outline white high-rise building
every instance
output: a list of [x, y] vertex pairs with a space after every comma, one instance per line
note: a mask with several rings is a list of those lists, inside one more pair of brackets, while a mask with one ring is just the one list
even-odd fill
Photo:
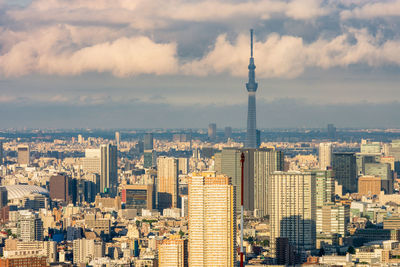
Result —
[[236, 257], [237, 253], [236, 238], [236, 222], [235, 191], [230, 178], [226, 176], [215, 176], [215, 173], [210, 172], [196, 175], [189, 178], [189, 212], [189, 262], [191, 266], [212, 266], [216, 267], [221, 266], [236, 266]]
[[281, 237], [288, 238], [289, 243], [299, 252], [315, 249], [316, 235], [316, 231], [315, 227], [316, 219], [316, 196], [315, 192], [316, 184], [315, 174], [311, 172], [283, 172], [277, 171], [270, 176], [269, 187], [270, 222], [271, 240], [271, 256], [275, 258], [276, 248], [276, 238]]
[[102, 257], [104, 257], [105, 253], [105, 247], [103, 242], [92, 239], [77, 239], [73, 241], [73, 262], [74, 264], [85, 263], [89, 263], [92, 259]]
[[164, 267], [187, 267], [188, 265], [187, 244], [187, 240], [176, 238], [178, 237], [174, 237], [169, 239], [163, 240], [163, 242], [158, 246], [159, 266]]
[[38, 215], [30, 212], [24, 211], [20, 213], [18, 221], [18, 234], [19, 238], [23, 241], [42, 241], [43, 239], [43, 224], [42, 220], [38, 217]]
[[326, 170], [328, 166], [329, 167], [332, 167], [332, 143], [320, 143], [319, 146], [319, 166], [321, 170]]

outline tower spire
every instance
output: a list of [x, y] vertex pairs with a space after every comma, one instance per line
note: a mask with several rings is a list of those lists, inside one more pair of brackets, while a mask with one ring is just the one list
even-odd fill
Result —
[[251, 41], [251, 58], [253, 58], [253, 29], [250, 29]]

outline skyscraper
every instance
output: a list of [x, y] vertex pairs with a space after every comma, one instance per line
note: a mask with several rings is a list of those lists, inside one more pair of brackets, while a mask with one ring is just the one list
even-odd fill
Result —
[[211, 140], [215, 140], [216, 138], [216, 129], [217, 127], [215, 123], [210, 123], [208, 127], [208, 138]]
[[167, 208], [178, 208], [178, 188], [179, 162], [177, 158], [167, 157], [159, 157], [157, 160], [157, 165], [158, 195], [158, 201], [160, 210]]
[[50, 198], [53, 200], [58, 200], [63, 201], [67, 203], [70, 199], [69, 192], [69, 179], [67, 176], [63, 175], [57, 175], [55, 176], [51, 176], [50, 179], [49, 189], [50, 193]]
[[250, 61], [248, 67], [249, 71], [248, 76], [249, 79], [247, 84], [246, 82], [246, 88], [248, 92], [248, 107], [247, 128], [247, 132], [245, 148], [257, 148], [257, 143], [256, 120], [256, 93], [258, 85], [255, 81], [255, 67], [253, 55], [253, 30], [250, 30], [251, 40], [251, 54]]
[[236, 238], [235, 190], [231, 183], [230, 178], [225, 176], [216, 176], [212, 173], [200, 174], [189, 177], [189, 211], [189, 261], [191, 266], [227, 266], [231, 267], [236, 266], [236, 257], [237, 253]]
[[19, 145], [17, 149], [18, 153], [18, 164], [21, 165], [29, 165], [30, 163], [30, 149], [28, 145]]
[[115, 139], [116, 145], [119, 149], [120, 145], [120, 134], [117, 130], [117, 132], [115, 132]]
[[332, 143], [320, 143], [319, 146], [319, 166], [321, 170], [326, 170], [327, 168], [332, 166]]
[[232, 137], [232, 127], [228, 126], [226, 128], [225, 126], [224, 133], [226, 139], [227, 137], [227, 139]]
[[153, 134], [151, 133], [146, 133], [144, 137], [144, 150], [153, 150]]
[[354, 153], [347, 153], [334, 153], [332, 162], [335, 178], [339, 184], [343, 186], [343, 192], [345, 193], [349, 192], [352, 193], [357, 192], [357, 173], [356, 158]]
[[271, 174], [275, 171], [283, 171], [284, 165], [284, 159], [283, 152], [272, 149], [258, 149], [254, 151], [254, 208], [257, 216], [265, 216], [270, 214], [270, 211], [268, 211], [268, 182], [271, 178], [270, 179]]
[[311, 172], [274, 172], [271, 176], [269, 183], [269, 209], [271, 212], [270, 216], [271, 246], [271, 255], [273, 258], [276, 254], [276, 238], [281, 237], [288, 238], [289, 244], [293, 246], [298, 253], [305, 251], [314, 249], [316, 240], [316, 198], [315, 193], [316, 185], [315, 174]]
[[118, 184], [117, 159], [117, 147], [111, 144], [101, 145], [101, 162], [100, 185], [100, 192], [108, 192], [112, 196], [116, 196], [117, 192]]

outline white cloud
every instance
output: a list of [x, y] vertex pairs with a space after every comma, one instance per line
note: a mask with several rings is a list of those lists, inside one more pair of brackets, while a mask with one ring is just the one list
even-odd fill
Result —
[[[110, 72], [117, 76], [125, 76], [141, 74], [168, 74], [175, 73], [178, 65], [176, 55], [176, 44], [172, 43], [155, 43], [147, 37], [141, 36], [129, 37], [123, 37], [110, 41], [105, 41], [85, 46], [80, 46], [74, 39], [80, 40], [81, 33], [72, 30], [68, 27], [62, 26], [55, 27], [43, 28], [37, 31], [25, 33], [24, 34], [7, 31], [0, 32], [0, 40], [7, 39], [7, 36], [18, 36], [14, 38], [15, 43], [7, 45], [8, 49], [4, 52], [4, 47], [0, 59], [0, 73], [6, 76], [17, 76], [32, 73], [67, 75], [76, 75], [85, 72]], [[23, 34], [24, 38], [20, 37]]]
[[[258, 76], [265, 77], [280, 77], [293, 78], [298, 76], [303, 73], [306, 68], [315, 67], [327, 69], [334, 67], [346, 67], [353, 64], [366, 64], [372, 67], [377, 67], [390, 64], [396, 65], [400, 65], [400, 40], [387, 41], [381, 44], [365, 30], [358, 30], [350, 29], [348, 32], [333, 39], [329, 40], [320, 39], [310, 44], [304, 43], [303, 39], [299, 37], [289, 36], [281, 36], [277, 34], [271, 34], [265, 42], [255, 42], [256, 71]], [[245, 67], [248, 63], [248, 52], [249, 48], [248, 37], [244, 35], [239, 36], [234, 44], [229, 42], [225, 35], [220, 35], [217, 40], [214, 48], [205, 56], [202, 59], [186, 63], [183, 67], [187, 74], [204, 75], [227, 72], [233, 75], [244, 76], [248, 72]], [[351, 35], [356, 41], [354, 44], [347, 41]]]
[[377, 17], [400, 16], [400, 0], [395, 0], [393, 1], [371, 1], [373, 2], [367, 1], [359, 4], [362, 6], [356, 6], [355, 8], [347, 10], [343, 10], [341, 13], [341, 18], [344, 19], [354, 18], [361, 19], [369, 19]]
[[290, 18], [302, 20], [310, 19], [327, 14], [328, 10], [326, 7], [322, 7], [322, 0], [293, 0], [289, 1], [269, 0], [265, 0], [238, 2], [230, 2], [221, 0], [217, 1], [206, 0], [190, 2], [179, 0], [150, 1], [142, 0], [131, 1], [125, 0], [101, 0], [97, 1], [83, 0], [34, 0], [31, 5], [23, 9], [9, 10], [8, 15], [16, 21], [45, 22], [74, 24], [85, 23], [93, 23], [97, 24], [102, 23], [112, 25], [128, 25], [133, 28], [141, 30], [146, 29], [150, 29], [163, 28], [175, 21], [212, 22], [224, 22], [229, 23], [242, 18], [246, 18], [255, 20], [262, 19], [267, 19], [274, 15], [279, 16], [286, 16]]

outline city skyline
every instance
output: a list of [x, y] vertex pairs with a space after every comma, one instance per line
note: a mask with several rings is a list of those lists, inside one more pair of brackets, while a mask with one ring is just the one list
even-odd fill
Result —
[[[400, 93], [397, 89], [399, 68], [398, 51], [398, 30], [399, 16], [398, 1], [340, 1], [296, 0], [284, 2], [269, 0], [249, 2], [231, 1], [168, 2], [159, 6], [140, 1], [135, 4], [128, 4], [123, 1], [104, 1], [96, 6], [82, 0], [67, 4], [62, 1], [14, 1], [2, 0], [0, 4], [0, 47], [0, 111], [8, 116], [0, 120], [5, 127], [98, 127], [106, 122], [111, 128], [129, 125], [133, 128], [162, 127], [198, 127], [198, 123], [207, 126], [210, 115], [219, 126], [225, 123], [234, 127], [245, 127], [246, 102], [243, 87], [246, 81], [248, 54], [248, 28], [254, 28], [256, 33], [257, 67], [258, 82], [264, 86], [257, 96], [258, 128], [277, 127], [323, 127], [328, 121], [340, 127], [396, 127], [400, 120], [395, 114], [400, 108]], [[168, 7], [179, 6], [176, 11]], [[222, 10], [218, 15], [212, 10]], [[126, 116], [138, 113], [142, 116]]]

